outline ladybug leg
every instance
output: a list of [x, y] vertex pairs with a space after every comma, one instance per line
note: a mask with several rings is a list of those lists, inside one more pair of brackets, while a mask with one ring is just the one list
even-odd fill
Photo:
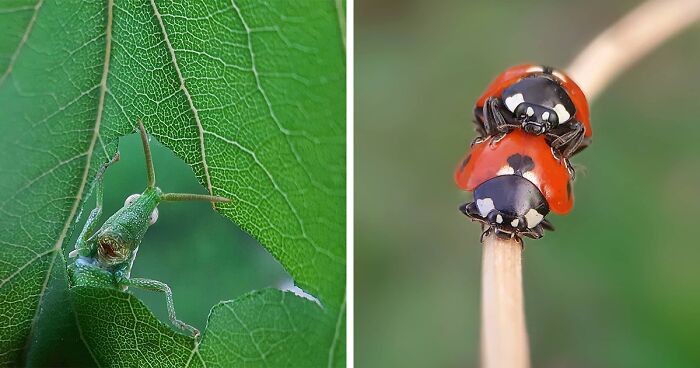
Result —
[[575, 170], [569, 160], [570, 159], [564, 159], [564, 162], [569, 173], [570, 179], [571, 181], [575, 180], [576, 176]]
[[472, 147], [477, 144], [479, 144], [485, 141], [485, 140], [484, 136], [478, 136], [474, 138], [470, 144], [470, 147]]
[[482, 115], [483, 119], [483, 136], [486, 137], [495, 135], [499, 133], [495, 120], [491, 116], [491, 102], [492, 98], [490, 98], [484, 103]]
[[483, 226], [482, 224], [482, 233], [480, 237], [480, 242], [483, 243], [484, 239], [492, 230], [492, 228], [491, 227], [484, 224]]
[[529, 237], [533, 237], [535, 239], [539, 239], [531, 236], [529, 231], [527, 232], [508, 232], [498, 228], [499, 227], [493, 227], [493, 231], [496, 237], [500, 239], [507, 240], [515, 240], [520, 243], [521, 247], [525, 247], [520, 235], [524, 235]]
[[529, 237], [533, 239], [538, 239], [542, 238], [544, 234], [544, 230], [542, 225], [540, 224], [539, 224], [533, 228], [529, 229], [526, 231], [520, 232], [521, 235]]
[[480, 241], [483, 242], [484, 237], [488, 235], [493, 230], [491, 226], [485, 219], [481, 217], [477, 206], [475, 202], [467, 202], [460, 206], [459, 210], [473, 221], [480, 222], [482, 227], [482, 233], [480, 237]]
[[578, 129], [572, 138], [568, 143], [563, 146], [563, 153], [564, 157], [571, 157], [574, 153], [578, 151], [579, 146], [580, 146], [584, 139], [584, 135], [585, 131], [582, 124], [578, 123]]
[[478, 219], [481, 218], [478, 208], [475, 202], [469, 202], [462, 204], [459, 208], [460, 212], [469, 217]]
[[564, 157], [560, 154], [558, 150], [553, 147], [550, 146], [550, 150], [554, 158], [561, 163], [563, 162], [563, 163], [566, 167], [569, 174], [571, 180], [574, 180], [576, 175], [575, 176], [575, 171], [568, 158]]
[[484, 128], [484, 120], [483, 107], [475, 107], [474, 110], [474, 118], [473, 122], [475, 125], [475, 129], [478, 135], [483, 138], [488, 136]]
[[494, 135], [503, 132], [503, 127], [506, 123], [504, 118], [499, 109], [499, 103], [498, 99], [494, 97], [489, 97], [485, 102], [483, 108], [483, 114], [486, 118], [486, 123], [489, 125], [485, 125], [488, 135]]
[[547, 137], [551, 138], [550, 145], [562, 154], [563, 157], [567, 158], [577, 151], [584, 139], [585, 135], [585, 130], [582, 123], [576, 121], [565, 127], [566, 131], [561, 133], [552, 130]]
[[589, 146], [591, 142], [591, 138], [590, 137], [586, 137], [584, 136], [581, 143], [578, 147], [573, 153], [572, 151], [572, 156], [582, 151]]
[[484, 104], [482, 113], [485, 120], [483, 120], [485, 133], [489, 136], [508, 133], [514, 129], [519, 127], [520, 125], [516, 124], [512, 124], [507, 121], [503, 114], [500, 100], [495, 97], [489, 97]]
[[478, 208], [476, 202], [468, 202], [463, 204], [459, 207], [459, 211], [469, 218], [473, 221], [477, 221], [481, 223], [485, 226], [489, 226], [485, 219], [481, 216]]
[[554, 231], [555, 229], [553, 225], [549, 220], [545, 219], [543, 219], [540, 223], [539, 225], [546, 230], [550, 231]]
[[520, 235], [526, 236], [534, 239], [538, 239], [544, 237], [544, 231], [546, 230], [550, 231], [554, 231], [554, 227], [548, 219], [544, 219], [536, 226], [519, 232]]
[[492, 146], [499, 142], [501, 140], [505, 137], [507, 133], [500, 133], [496, 135], [495, 135], [491, 141], [488, 143]]
[[475, 125], [475, 130], [477, 135], [470, 144], [470, 148], [477, 144], [484, 142], [490, 135], [486, 132], [485, 126], [484, 109], [483, 107], [475, 107], [474, 112], [474, 118], [473, 122]]

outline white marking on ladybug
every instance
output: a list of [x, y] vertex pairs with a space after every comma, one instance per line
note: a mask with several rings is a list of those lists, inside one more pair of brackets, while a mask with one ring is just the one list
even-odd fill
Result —
[[532, 66], [525, 71], [528, 73], [533, 73], [542, 72], [545, 70], [540, 66]]
[[497, 176], [508, 175], [512, 175], [514, 174], [514, 170], [511, 166], [507, 165], [505, 165], [497, 172]]
[[544, 112], [542, 115], [542, 119], [544, 120], [548, 120], [550, 116], [550, 113], [548, 112]]
[[508, 109], [512, 112], [514, 112], [518, 105], [524, 102], [524, 98], [522, 93], [519, 93], [512, 96], [505, 98], [505, 104]]
[[532, 107], [528, 107], [526, 111], [527, 116], [531, 116], [534, 115], [534, 109]]
[[563, 81], [567, 81], [567, 77], [558, 71], [554, 70], [552, 71], [552, 75], [553, 75], [559, 79]]
[[562, 104], [558, 104], [554, 106], [553, 110], [557, 113], [559, 122], [563, 123], [569, 120], [571, 116], [570, 114]]
[[544, 216], [535, 209], [531, 208], [525, 215], [525, 217], [527, 224], [528, 228], [533, 228], [536, 226], [543, 220]]
[[490, 198], [485, 198], [483, 199], [477, 199], [476, 201], [477, 207], [481, 216], [485, 217], [495, 208], [493, 200]]
[[501, 215], [499, 214], [497, 214], [496, 218], [496, 222], [500, 224], [501, 223], [503, 222], [503, 219]]
[[532, 183], [539, 187], [539, 181], [537, 176], [531, 171], [527, 171], [527, 172], [522, 173], [522, 176], [528, 180]]
[[511, 226], [516, 227], [519, 225], [519, 219], [516, 218], [511, 221]]

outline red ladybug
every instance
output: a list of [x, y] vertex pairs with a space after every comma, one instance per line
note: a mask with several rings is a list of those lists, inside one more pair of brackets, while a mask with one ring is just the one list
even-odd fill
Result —
[[549, 67], [527, 64], [509, 68], [495, 79], [478, 100], [474, 111], [477, 130], [481, 136], [477, 141], [493, 136], [500, 136], [519, 128], [533, 135], [544, 135], [549, 145], [558, 153], [567, 158], [585, 148], [590, 142], [592, 132], [589, 119], [589, 108], [585, 95], [575, 82], [562, 72]]
[[558, 214], [566, 214], [573, 208], [572, 183], [567, 164], [553, 156], [544, 136], [528, 134], [521, 130], [515, 130], [499, 140], [492, 137], [472, 146], [470, 154], [465, 158], [455, 174], [455, 181], [461, 189], [474, 192], [474, 201], [462, 205], [460, 209], [465, 215], [484, 224], [498, 235], [504, 235], [510, 237], [526, 236], [537, 239], [543, 236], [543, 230], [553, 230], [551, 223], [544, 218], [550, 210]]

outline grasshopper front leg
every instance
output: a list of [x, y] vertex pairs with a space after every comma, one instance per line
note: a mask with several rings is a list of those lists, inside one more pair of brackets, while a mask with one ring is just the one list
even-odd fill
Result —
[[162, 292], [166, 295], [167, 308], [170, 321], [178, 328], [188, 331], [196, 338], [200, 336], [200, 331], [194, 327], [176, 318], [172, 292], [170, 288], [167, 284], [156, 280], [140, 278], [134, 278], [120, 277], [116, 280], [119, 285], [128, 287], [130, 286], [146, 290]]
[[118, 161], [120, 157], [118, 150], [114, 157], [100, 168], [95, 177], [96, 185], [96, 207], [91, 212], [81, 233], [76, 242], [74, 250], [69, 253], [69, 257], [84, 256], [90, 256], [94, 255], [94, 246], [90, 246], [90, 238], [93, 234], [96, 226], [102, 214], [102, 210], [104, 186], [103, 181], [105, 171], [110, 165]]
[[75, 244], [75, 249], [67, 255], [72, 258], [79, 256], [87, 257], [93, 255], [95, 250], [95, 246], [90, 246], [89, 238], [93, 234], [95, 226], [102, 213], [102, 207], [99, 203], [98, 206], [92, 210], [80, 235]]

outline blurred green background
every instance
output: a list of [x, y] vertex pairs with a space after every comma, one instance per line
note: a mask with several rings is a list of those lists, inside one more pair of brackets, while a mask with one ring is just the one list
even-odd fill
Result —
[[[527, 61], [563, 67], [598, 33], [640, 1], [454, 1], [358, 0], [355, 4], [355, 278], [355, 361], [358, 367], [457, 367], [478, 365], [480, 262], [479, 227], [457, 212], [458, 205], [472, 197], [454, 186], [452, 173], [474, 135], [471, 117], [472, 105], [490, 80], [506, 67]], [[700, 208], [700, 119], [697, 110], [700, 97], [700, 26], [694, 26], [626, 71], [592, 104], [593, 145], [572, 160], [578, 168], [575, 209], [567, 216], [549, 215], [558, 230], [537, 241], [525, 241], [524, 274], [527, 319], [533, 367], [700, 367], [700, 250], [697, 233]]]
[[[203, 202], [174, 202], [160, 204], [158, 221], [147, 232], [138, 252], [131, 275], [158, 280], [169, 284], [173, 292], [177, 318], [204, 331], [210, 308], [220, 301], [231, 300], [253, 290], [269, 287], [279, 287], [292, 280], [279, 262], [275, 259], [254, 239], [230, 221], [213, 210], [210, 203]], [[134, 193], [141, 193], [146, 185], [146, 169], [140, 137], [136, 133], [119, 139], [120, 161], [110, 167], [105, 174], [104, 220], [122, 206], [126, 197]], [[207, 193], [198, 182], [191, 168], [154, 139], [150, 139], [158, 187], [167, 192]], [[131, 292], [139, 297], [160, 320], [169, 325], [164, 294], [131, 288]], [[94, 194], [88, 198], [66, 253], [71, 250], [80, 231], [95, 202]]]

